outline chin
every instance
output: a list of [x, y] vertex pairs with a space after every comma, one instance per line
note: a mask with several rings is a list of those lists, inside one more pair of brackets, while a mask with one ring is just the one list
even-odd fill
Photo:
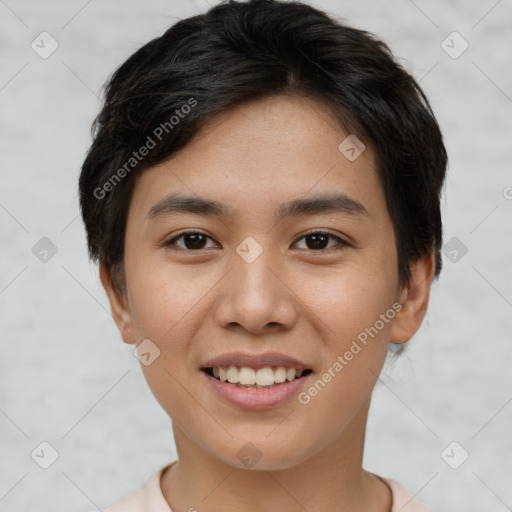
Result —
[[219, 458], [228, 465], [240, 470], [257, 471], [281, 471], [290, 469], [298, 466], [306, 462], [308, 459], [307, 453], [297, 451], [297, 442], [288, 447], [279, 446], [279, 449], [267, 439], [266, 442], [256, 443], [248, 442], [227, 458], [219, 454]]

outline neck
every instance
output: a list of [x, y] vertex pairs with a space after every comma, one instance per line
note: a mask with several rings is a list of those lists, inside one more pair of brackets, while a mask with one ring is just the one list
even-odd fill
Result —
[[389, 512], [391, 508], [391, 492], [383, 481], [363, 470], [362, 464], [365, 430], [369, 401], [333, 443], [323, 447], [310, 456], [306, 453], [303, 462], [284, 469], [258, 470], [258, 463], [251, 469], [239, 469], [219, 459], [194, 442], [173, 422], [173, 429], [179, 460], [165, 471], [161, 480], [162, 493], [174, 512], [197, 509], [203, 512], [223, 511], [232, 512], [243, 510], [254, 512], [265, 512], [269, 510], [279, 510], [283, 512], [336, 510], [340, 511], [357, 510], [363, 512]]

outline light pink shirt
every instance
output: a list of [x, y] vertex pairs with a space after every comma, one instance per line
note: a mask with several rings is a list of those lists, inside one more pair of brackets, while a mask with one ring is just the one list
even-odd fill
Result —
[[[169, 506], [163, 495], [160, 485], [161, 476], [168, 466], [166, 466], [153, 475], [144, 487], [126, 496], [109, 507], [103, 512], [173, 512]], [[392, 512], [433, 512], [429, 508], [415, 500], [399, 483], [391, 479], [383, 478], [392, 490], [393, 500]], [[191, 512], [195, 509], [191, 506], [190, 510]]]

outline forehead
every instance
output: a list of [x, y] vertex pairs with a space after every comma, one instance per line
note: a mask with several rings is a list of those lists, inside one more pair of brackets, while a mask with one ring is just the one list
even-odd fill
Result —
[[375, 167], [375, 161], [371, 148], [367, 146], [359, 156], [344, 151], [352, 145], [357, 153], [363, 148], [352, 144], [355, 136], [345, 133], [328, 108], [321, 102], [307, 98], [295, 98], [276, 96], [246, 103], [218, 114], [206, 123], [184, 148], [172, 155], [169, 160], [144, 171], [138, 182], [133, 198], [134, 206], [140, 215], [152, 217], [157, 203], [170, 194], [206, 198], [226, 207], [232, 214], [250, 210], [255, 213], [273, 204], [273, 215], [284, 215], [282, 204], [302, 198], [342, 194], [363, 206], [370, 214], [386, 206]]

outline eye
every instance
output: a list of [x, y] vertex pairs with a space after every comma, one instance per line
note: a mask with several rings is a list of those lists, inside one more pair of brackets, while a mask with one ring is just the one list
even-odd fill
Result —
[[[198, 250], [205, 249], [205, 241], [208, 239], [213, 240], [208, 236], [202, 232], [194, 231], [188, 231], [180, 234], [172, 238], [172, 239], [165, 243], [166, 246], [170, 246], [174, 245], [186, 250]], [[184, 246], [176, 243], [176, 241], [182, 239], [184, 242]]]
[[317, 251], [331, 248], [334, 246], [327, 247], [329, 238], [339, 242], [333, 246], [338, 245], [340, 250], [350, 244], [339, 237], [327, 232], [321, 231], [312, 231], [307, 233], [302, 237], [298, 240], [306, 240], [307, 249], [313, 250]]
[[[302, 236], [299, 240], [306, 240], [306, 245], [305, 249], [320, 251], [338, 246], [340, 250], [350, 244], [339, 237], [324, 231], [311, 231]], [[197, 231], [188, 231], [180, 234], [174, 237], [164, 244], [167, 246], [176, 246], [185, 250], [200, 250], [208, 248], [206, 245], [208, 239], [214, 240], [204, 233]], [[337, 243], [329, 246], [329, 238]], [[182, 245], [176, 242], [183, 239]]]

